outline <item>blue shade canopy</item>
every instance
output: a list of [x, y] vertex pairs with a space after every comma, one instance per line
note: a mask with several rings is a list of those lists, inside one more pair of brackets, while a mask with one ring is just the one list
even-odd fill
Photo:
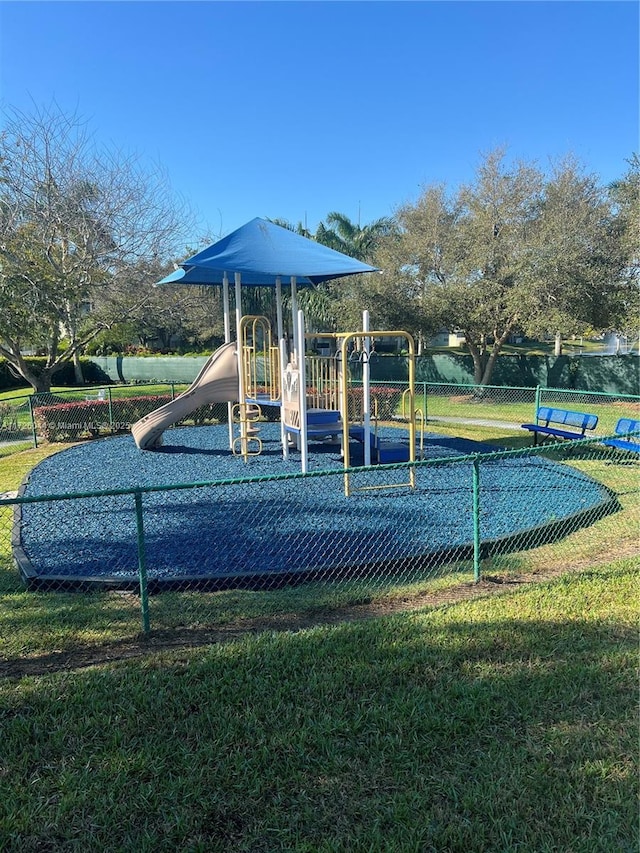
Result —
[[234, 272], [241, 273], [243, 286], [275, 286], [276, 277], [289, 278], [295, 275], [298, 285], [316, 284], [336, 278], [361, 273], [378, 271], [373, 267], [261, 218], [255, 218], [229, 235], [183, 262], [182, 268], [164, 279], [159, 283], [204, 284], [221, 284], [225, 270], [232, 282]]
[[[188, 285], [198, 285], [202, 286], [211, 285], [222, 286], [225, 271], [201, 266], [188, 266], [185, 261], [183, 266], [168, 275], [156, 284], [159, 285], [173, 284]], [[276, 277], [265, 274], [242, 272], [242, 286], [275, 286]], [[298, 277], [297, 282], [298, 287], [310, 286], [314, 283], [306, 277]], [[234, 271], [227, 271], [229, 282], [233, 288], [234, 282]], [[283, 284], [288, 284], [287, 280], [283, 279]]]

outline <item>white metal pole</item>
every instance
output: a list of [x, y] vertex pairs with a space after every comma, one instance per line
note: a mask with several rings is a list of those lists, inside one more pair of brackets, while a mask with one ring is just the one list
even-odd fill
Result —
[[[298, 323], [297, 290], [297, 280], [296, 276], [290, 276], [291, 296], [292, 323], [293, 341], [293, 353], [290, 359], [294, 365], [296, 369], [300, 369], [300, 355], [301, 347]], [[297, 449], [301, 450], [302, 439], [300, 432], [296, 437]]]
[[225, 271], [223, 275], [223, 300], [224, 322], [224, 329], [225, 343], [229, 343], [231, 340], [230, 323], [230, 303], [229, 284], [228, 273]]
[[293, 339], [294, 359], [297, 360], [299, 355], [300, 348], [298, 323], [297, 313], [298, 315], [297, 299], [296, 276], [291, 276], [290, 280], [291, 286], [291, 305], [292, 315]]
[[283, 457], [288, 459], [288, 452], [287, 435], [284, 426], [284, 378], [288, 357], [288, 347], [284, 339], [284, 332], [282, 302], [282, 287], [281, 276], [276, 276], [276, 300], [277, 322], [277, 336], [279, 351], [280, 373], [279, 379], [280, 385], [281, 421], [281, 439], [283, 450]]
[[300, 310], [297, 315], [297, 332], [301, 347], [298, 351], [299, 384], [300, 402], [299, 408], [300, 412], [300, 447], [302, 463], [302, 473], [307, 473], [308, 469], [307, 419], [306, 390], [306, 378], [304, 345], [305, 335], [304, 313]]
[[[225, 271], [223, 275], [223, 301], [224, 323], [224, 329], [225, 343], [231, 343], [230, 316], [230, 298], [228, 273]], [[229, 442], [229, 449], [233, 450], [233, 402], [227, 402], [227, 411]]]
[[[364, 337], [363, 342], [363, 400], [364, 453], [364, 466], [371, 466], [371, 443], [370, 439], [371, 433], [370, 388], [370, 367], [369, 363], [370, 347], [370, 337]], [[367, 333], [370, 329], [369, 320], [369, 311], [363, 310], [363, 332]]]
[[281, 278], [279, 275], [276, 279], [276, 300], [277, 322], [277, 334], [278, 342], [283, 336], [283, 324], [282, 301], [282, 289]]

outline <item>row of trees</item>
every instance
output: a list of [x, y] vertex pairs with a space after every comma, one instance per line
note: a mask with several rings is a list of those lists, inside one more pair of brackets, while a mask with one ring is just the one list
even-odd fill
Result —
[[474, 362], [475, 382], [488, 384], [496, 359], [508, 338], [518, 332], [530, 336], [582, 334], [586, 329], [636, 329], [640, 310], [638, 275], [640, 267], [638, 194], [640, 173], [637, 157], [630, 163], [628, 173], [613, 187], [603, 188], [572, 159], [560, 162], [547, 177], [531, 163], [508, 164], [503, 151], [493, 151], [484, 158], [473, 181], [450, 194], [444, 186], [428, 186], [417, 201], [400, 208], [396, 215], [397, 231], [381, 240], [375, 257], [384, 274], [372, 280], [371, 309], [379, 324], [410, 328], [417, 336], [431, 334], [440, 327], [461, 329]]
[[333, 318], [335, 326], [357, 327], [362, 307], [367, 307], [377, 328], [407, 329], [424, 341], [443, 328], [461, 330], [474, 363], [475, 382], [489, 384], [496, 358], [510, 337], [519, 333], [533, 338], [555, 334], [558, 354], [562, 336], [582, 334], [587, 330], [627, 329], [635, 335], [640, 314], [640, 160], [634, 155], [625, 176], [610, 187], [603, 187], [571, 157], [556, 165], [548, 177], [531, 163], [508, 164], [503, 150], [494, 150], [483, 158], [473, 182], [450, 193], [445, 185], [428, 185], [417, 200], [399, 208], [394, 218], [377, 221], [361, 228], [340, 214], [331, 213], [315, 234], [315, 239], [379, 266], [383, 273], [327, 285], [325, 299], [333, 310], [329, 312], [317, 293], [315, 299]]
[[[585, 330], [633, 327], [639, 314], [639, 219], [640, 161], [634, 156], [620, 180], [606, 188], [571, 158], [555, 165], [547, 175], [533, 163], [510, 162], [501, 149], [483, 156], [473, 181], [452, 190], [443, 185], [426, 186], [417, 200], [400, 207], [393, 216], [360, 226], [339, 212], [329, 213], [312, 234], [302, 226], [274, 220], [332, 248], [380, 267], [382, 273], [343, 279], [301, 294], [301, 303], [317, 328], [332, 332], [360, 326], [361, 311], [367, 307], [377, 328], [405, 328], [423, 341], [442, 328], [462, 330], [474, 361], [476, 382], [488, 383], [498, 354], [511, 335], [578, 334]], [[191, 253], [185, 238], [193, 227], [191, 214], [172, 193], [163, 173], [142, 168], [137, 159], [97, 147], [79, 118], [65, 115], [54, 107], [28, 115], [10, 111], [0, 141], [0, 353], [36, 390], [47, 390], [58, 368], [107, 336], [169, 346], [176, 335], [197, 348], [214, 346], [222, 336], [220, 294], [216, 288], [153, 288], [153, 284]], [[34, 347], [46, 353], [46, 367], [37, 373], [25, 357], [25, 351]], [[268, 310], [269, 291], [246, 293], [255, 311]]]

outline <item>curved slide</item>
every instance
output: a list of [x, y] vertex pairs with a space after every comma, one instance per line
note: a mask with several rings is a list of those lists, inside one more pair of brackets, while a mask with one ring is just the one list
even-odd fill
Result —
[[199, 406], [219, 402], [233, 402], [238, 400], [239, 386], [238, 361], [236, 351], [236, 343], [232, 342], [221, 347], [209, 358], [194, 381], [188, 389], [174, 399], [142, 418], [132, 425], [131, 430], [137, 446], [142, 450], [148, 450], [161, 445], [163, 432], [170, 426], [186, 417]]

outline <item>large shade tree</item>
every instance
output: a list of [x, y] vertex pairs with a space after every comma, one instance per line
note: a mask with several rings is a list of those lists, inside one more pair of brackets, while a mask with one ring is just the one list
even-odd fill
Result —
[[[161, 171], [144, 169], [136, 157], [99, 147], [93, 140], [84, 121], [76, 115], [67, 115], [55, 105], [27, 114], [14, 109], [7, 110], [0, 145], [0, 355], [37, 390], [49, 390], [54, 374], [68, 361], [75, 361], [89, 341], [103, 330], [126, 318], [143, 304], [149, 295], [129, 273], [137, 266], [170, 257], [175, 252], [184, 228], [190, 225], [183, 206], [178, 203]], [[37, 371], [25, 357], [25, 351], [37, 348], [46, 352], [45, 368]]]
[[[156, 259], [145, 259], [128, 267], [121, 275], [119, 291], [123, 298], [122, 305], [111, 304], [110, 309], [115, 316], [127, 316], [126, 321], [118, 323], [96, 337], [87, 349], [89, 353], [108, 354], [112, 352], [129, 350], [138, 347], [164, 352], [180, 348], [210, 350], [224, 341], [222, 296], [219, 288], [176, 285], [157, 287], [156, 283], [174, 270], [174, 264], [161, 263]], [[136, 303], [132, 305], [129, 297], [134, 291], [137, 295]]]
[[609, 185], [609, 195], [615, 214], [613, 225], [613, 237], [618, 240], [625, 260], [614, 301], [613, 316], [613, 325], [631, 338], [639, 334], [638, 321], [640, 314], [640, 157], [635, 153], [628, 161], [625, 176]]
[[483, 157], [474, 180], [450, 195], [443, 186], [428, 186], [416, 203], [404, 205], [397, 213], [400, 232], [383, 242], [377, 262], [386, 271], [377, 285], [380, 305], [386, 306], [386, 313], [405, 319], [409, 329], [420, 336], [440, 327], [461, 328], [473, 360], [475, 382], [480, 385], [490, 382], [496, 359], [512, 333], [535, 334], [557, 330], [570, 333], [589, 326], [604, 327], [612, 318], [625, 258], [615, 229], [615, 213], [605, 191], [570, 158], [556, 166], [548, 178], [532, 163], [508, 163], [504, 151], [496, 150]]
[[522, 292], [519, 324], [526, 333], [534, 335], [555, 334], [557, 355], [561, 354], [561, 338], [574, 334], [581, 334], [588, 328], [603, 330], [617, 323], [619, 316], [619, 301], [625, 289], [623, 278], [626, 254], [617, 214], [607, 188], [600, 186], [596, 175], [586, 174], [571, 157], [553, 168], [549, 179], [545, 181], [537, 212], [535, 227], [527, 252], [527, 274], [531, 285]]

